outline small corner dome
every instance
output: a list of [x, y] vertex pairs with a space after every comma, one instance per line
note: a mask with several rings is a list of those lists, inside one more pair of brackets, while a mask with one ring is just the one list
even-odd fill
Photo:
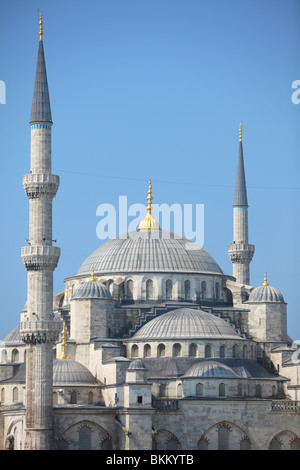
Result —
[[60, 386], [88, 385], [97, 385], [99, 382], [92, 374], [84, 365], [72, 360], [66, 359], [61, 360], [57, 359], [53, 361], [53, 384], [55, 387]]
[[107, 287], [103, 284], [97, 281], [87, 281], [80, 285], [75, 291], [72, 297], [72, 300], [85, 299], [100, 299], [107, 300], [111, 299], [111, 295]]
[[228, 365], [215, 361], [205, 361], [198, 363], [194, 364], [184, 375], [184, 377], [196, 377], [217, 378], [236, 378], [238, 377], [232, 369]]
[[256, 288], [251, 292], [249, 297], [248, 302], [284, 302], [284, 300], [283, 296], [278, 289], [268, 285], [263, 285]]

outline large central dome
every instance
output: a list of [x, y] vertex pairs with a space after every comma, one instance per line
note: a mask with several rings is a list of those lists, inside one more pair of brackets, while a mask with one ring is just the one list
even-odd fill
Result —
[[150, 272], [161, 273], [165, 272], [223, 274], [221, 269], [213, 258], [203, 249], [198, 245], [183, 237], [179, 238], [174, 233], [160, 230], [148, 230], [131, 232], [122, 237], [115, 238], [105, 243], [93, 252], [83, 263], [77, 272], [77, 276], [90, 275], [93, 267], [96, 273], [106, 274], [113, 273], [135, 273]]

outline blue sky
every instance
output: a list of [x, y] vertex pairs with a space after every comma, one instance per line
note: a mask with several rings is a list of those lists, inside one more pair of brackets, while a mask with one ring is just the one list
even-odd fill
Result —
[[204, 247], [216, 260], [226, 273], [231, 274], [232, 268], [226, 246], [232, 242], [232, 209], [238, 150], [238, 127], [243, 122], [243, 139], [249, 207], [249, 239], [257, 248], [251, 266], [251, 285], [260, 285], [267, 270], [269, 283], [281, 290], [288, 305], [288, 332], [293, 339], [300, 339], [299, 305], [299, 207], [300, 197], [299, 136], [300, 106], [292, 103], [292, 82], [300, 78], [299, 49], [300, 1], [296, 0], [106, 0], [39, 1], [2, 0], [0, 6], [0, 79], [6, 83], [6, 105], [0, 105], [2, 179], [1, 183], [1, 228], [0, 235], [2, 251], [1, 306], [0, 340], [18, 324], [20, 312], [26, 300], [27, 278], [20, 256], [20, 249], [28, 235], [28, 203], [21, 184], [22, 175], [30, 171], [30, 114], [38, 46], [38, 9], [42, 10], [44, 25], [44, 43], [53, 120], [52, 143], [53, 173], [60, 174], [61, 184], [53, 205], [53, 237], [63, 252], [54, 276], [55, 293], [64, 289], [64, 278], [74, 275], [85, 258], [103, 242], [96, 237], [96, 208], [103, 203], [118, 205], [119, 195], [126, 195], [129, 204], [146, 203], [147, 181], [152, 178], [154, 203], [205, 204], [205, 234]]

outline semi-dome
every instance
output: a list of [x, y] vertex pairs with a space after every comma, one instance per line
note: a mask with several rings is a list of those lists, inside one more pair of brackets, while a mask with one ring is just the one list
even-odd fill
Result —
[[164, 272], [189, 273], [200, 273], [223, 274], [223, 272], [216, 262], [205, 250], [195, 243], [183, 237], [179, 238], [173, 233], [158, 229], [156, 230], [139, 230], [125, 234], [125, 235], [108, 241], [95, 250], [83, 263], [77, 272], [77, 276], [81, 276], [89, 274], [93, 266], [96, 273], [106, 274], [125, 273], [140, 273], [145, 272], [149, 273], [153, 272], [158, 273]]
[[111, 299], [111, 295], [107, 287], [103, 284], [97, 281], [87, 281], [89, 282], [85, 282], [78, 287], [75, 291], [72, 297], [72, 300], [87, 299], [105, 299], [103, 300]]
[[190, 308], [181, 308], [163, 314], [150, 321], [140, 328], [132, 338], [135, 342], [136, 340], [177, 339], [208, 338], [215, 339], [238, 339], [240, 337], [229, 323], [222, 319], [210, 313]]
[[210, 360], [210, 361], [199, 362], [193, 365], [184, 375], [184, 377], [188, 377], [219, 378], [235, 378], [239, 377], [228, 365], [215, 361]]
[[132, 361], [128, 369], [131, 370], [139, 370], [146, 369], [146, 368], [142, 360], [140, 359], [136, 359]]
[[248, 302], [284, 302], [284, 300], [283, 296], [278, 289], [277, 289], [273, 287], [268, 284], [267, 279], [266, 272], [265, 275], [264, 283], [260, 286], [256, 288], [250, 293], [249, 297]]
[[99, 382], [85, 366], [75, 361], [67, 359], [61, 360], [54, 360], [53, 365], [53, 384], [55, 387], [62, 386], [72, 386], [76, 385], [80, 386], [85, 385], [97, 385]]

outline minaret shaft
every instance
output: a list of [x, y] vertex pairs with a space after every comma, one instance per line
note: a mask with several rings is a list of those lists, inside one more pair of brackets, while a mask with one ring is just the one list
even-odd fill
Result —
[[250, 285], [250, 263], [253, 257], [255, 248], [254, 245], [249, 244], [248, 235], [248, 207], [246, 183], [244, 166], [242, 137], [242, 131], [240, 125], [240, 136], [238, 162], [237, 171], [235, 193], [233, 209], [233, 243], [228, 246], [228, 252], [233, 264], [233, 277], [235, 277], [237, 282], [246, 285]]
[[[61, 321], [53, 317], [53, 272], [57, 265], [60, 254], [60, 249], [52, 244], [52, 202], [59, 185], [59, 177], [51, 174], [51, 131], [52, 121], [41, 30], [31, 118], [31, 152], [30, 173], [23, 176], [23, 187], [29, 200], [29, 233], [28, 246], [21, 248], [21, 255], [24, 265], [27, 270], [27, 313], [21, 318], [20, 327], [20, 332], [22, 339], [26, 344], [26, 410], [25, 449], [32, 450], [50, 450], [53, 446], [53, 346], [57, 340], [61, 329]], [[40, 18], [40, 26], [43, 24]]]

